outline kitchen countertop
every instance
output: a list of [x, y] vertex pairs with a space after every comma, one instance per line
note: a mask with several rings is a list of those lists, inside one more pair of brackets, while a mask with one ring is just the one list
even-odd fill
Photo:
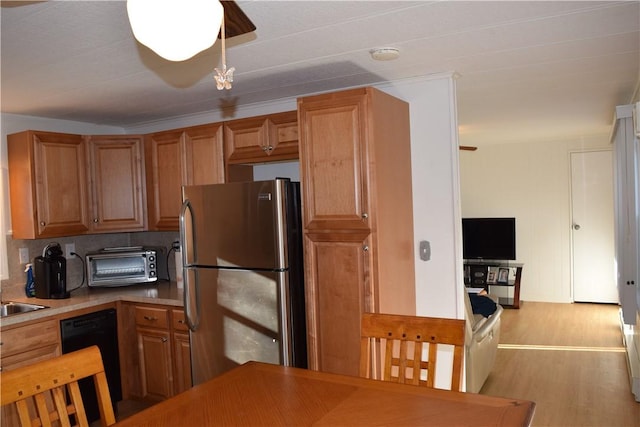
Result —
[[161, 281], [157, 284], [143, 284], [124, 287], [98, 288], [92, 288], [84, 287], [72, 292], [70, 298], [64, 299], [45, 299], [21, 297], [17, 298], [8, 298], [5, 302], [9, 301], [43, 305], [49, 308], [4, 317], [0, 319], [0, 327], [8, 326], [61, 314], [107, 303], [119, 301], [160, 304], [179, 307], [183, 307], [183, 289], [178, 287], [176, 282]]

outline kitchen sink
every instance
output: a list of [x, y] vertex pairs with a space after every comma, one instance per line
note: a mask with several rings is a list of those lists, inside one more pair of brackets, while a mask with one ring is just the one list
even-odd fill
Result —
[[4, 317], [13, 315], [23, 313], [34, 311], [49, 307], [41, 305], [27, 303], [13, 302], [2, 302], [0, 308], [0, 317]]

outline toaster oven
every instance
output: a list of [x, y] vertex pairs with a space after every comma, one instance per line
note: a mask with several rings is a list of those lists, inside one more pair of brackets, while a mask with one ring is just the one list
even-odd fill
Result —
[[167, 279], [167, 270], [166, 249], [161, 247], [148, 247], [137, 246], [133, 247], [120, 247], [104, 248], [99, 251], [86, 254], [86, 268], [88, 287], [109, 287], [126, 286], [135, 284], [156, 282], [160, 279]]

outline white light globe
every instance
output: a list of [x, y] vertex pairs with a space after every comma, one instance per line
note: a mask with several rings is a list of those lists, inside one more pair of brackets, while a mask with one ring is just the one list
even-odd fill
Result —
[[138, 41], [151, 49], [160, 56], [170, 61], [184, 61], [212, 46], [216, 41], [221, 25], [223, 17], [223, 7], [218, 0], [127, 0], [127, 10], [132, 30], [134, 35]]

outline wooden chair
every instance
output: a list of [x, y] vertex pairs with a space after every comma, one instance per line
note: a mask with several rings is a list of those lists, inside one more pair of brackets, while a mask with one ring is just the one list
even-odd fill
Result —
[[[109, 426], [116, 423], [101, 355], [97, 345], [51, 359], [5, 372], [0, 372], [1, 396], [1, 405], [16, 404], [20, 422], [23, 427], [37, 425], [50, 426], [57, 421], [55, 425], [70, 426], [69, 416], [75, 414], [76, 425], [89, 427], [77, 380], [88, 377], [93, 377], [96, 389], [102, 425]], [[53, 412], [47, 404], [47, 395], [51, 396]], [[67, 404], [65, 389], [68, 393], [71, 403]], [[29, 410], [30, 405], [33, 410]]]
[[[360, 376], [367, 378], [378, 377], [372, 373], [377, 371], [376, 366], [383, 362], [382, 380], [430, 387], [434, 388], [438, 345], [443, 344], [453, 345], [453, 363], [451, 389], [460, 392], [463, 362], [465, 331], [465, 320], [371, 313], [364, 313], [362, 317], [361, 332]], [[424, 360], [423, 350], [428, 346], [428, 359]], [[384, 354], [380, 357], [380, 353], [384, 344]]]

